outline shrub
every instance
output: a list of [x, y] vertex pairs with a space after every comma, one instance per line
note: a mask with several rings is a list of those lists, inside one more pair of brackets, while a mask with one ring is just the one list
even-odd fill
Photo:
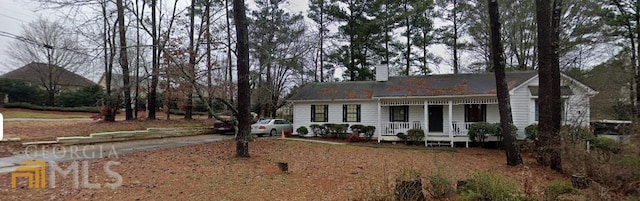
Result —
[[410, 141], [414, 142], [423, 141], [424, 137], [424, 131], [421, 129], [411, 129], [407, 131], [407, 140]]
[[[170, 114], [179, 115], [184, 115], [186, 114], [185, 111], [176, 109], [170, 109], [169, 112]], [[202, 112], [192, 111], [192, 114], [195, 115], [206, 115], [209, 113], [205, 112]]]
[[525, 130], [526, 138], [530, 140], [535, 140], [537, 139], [538, 125], [536, 124], [532, 124], [526, 127], [525, 126]]
[[0, 81], [0, 93], [8, 95], [8, 101], [12, 103], [17, 102], [27, 102], [33, 104], [41, 104], [45, 102], [46, 98], [47, 92], [40, 88], [33, 86], [29, 85], [28, 83], [24, 81], [1, 78]]
[[326, 128], [326, 136], [330, 136], [328, 135], [332, 134], [336, 135], [337, 132], [336, 131], [337, 125], [332, 123], [327, 123], [322, 125]]
[[336, 136], [340, 138], [342, 137], [346, 137], [347, 131], [349, 127], [349, 124], [336, 124], [335, 127]]
[[[502, 134], [502, 130], [501, 123], [495, 123], [493, 124], [495, 131], [494, 135], [495, 134], [497, 136], [503, 136]], [[511, 130], [512, 134], [518, 133], [517, 132], [518, 128], [515, 125], [511, 124]]]
[[453, 184], [451, 180], [452, 179], [447, 178], [445, 175], [438, 171], [434, 174], [433, 174], [428, 177], [429, 181], [429, 191], [432, 197], [440, 200], [441, 199], [449, 197], [454, 191]]
[[365, 126], [362, 131], [364, 134], [365, 139], [367, 140], [371, 140], [373, 136], [375, 133], [376, 128], [373, 126]]
[[408, 139], [408, 136], [406, 134], [402, 133], [397, 133], [396, 136], [400, 139], [406, 143]]
[[366, 126], [359, 124], [353, 124], [355, 125], [351, 125], [350, 130], [351, 128], [351, 131], [355, 133], [359, 133], [363, 132], [363, 128]]
[[545, 200], [550, 201], [557, 200], [558, 196], [562, 195], [563, 194], [573, 194], [575, 195], [580, 193], [579, 190], [572, 186], [573, 185], [569, 182], [563, 181], [551, 181], [546, 187], [544, 190], [544, 194]]
[[504, 178], [498, 174], [487, 172], [475, 172], [467, 182], [465, 187], [465, 191], [461, 192], [461, 196], [462, 200], [511, 200], [516, 201], [523, 200], [523, 197], [515, 182]]
[[100, 111], [98, 107], [65, 107], [45, 106], [35, 105], [28, 103], [20, 102], [16, 102], [18, 103], [6, 103], [1, 107], [8, 108], [18, 108], [34, 110], [41, 111], [51, 111], [72, 112], [82, 112], [95, 113], [99, 113]]
[[597, 149], [608, 152], [614, 153], [618, 153], [620, 150], [621, 143], [618, 142], [612, 139], [605, 137], [598, 137], [590, 139], [590, 145], [592, 148]]
[[358, 142], [362, 141], [362, 138], [360, 138], [359, 134], [355, 133], [353, 134], [352, 134], [348, 137], [347, 141], [350, 142]]
[[327, 133], [328, 132], [326, 127], [322, 125], [314, 124], [312, 124], [309, 126], [316, 137], [318, 136], [325, 137], [326, 137]]
[[306, 127], [302, 126], [298, 128], [297, 127], [296, 132], [300, 135], [298, 136], [303, 136], [309, 133], [308, 132], [308, 131]]
[[90, 86], [83, 87], [75, 91], [69, 91], [61, 93], [58, 99], [58, 105], [65, 107], [84, 106], [95, 106], [97, 101], [103, 97], [104, 93], [103, 89], [98, 85], [92, 85]]
[[497, 133], [497, 127], [493, 124], [485, 122], [477, 122], [479, 123], [471, 124], [469, 127], [468, 131], [468, 135], [471, 141], [474, 142], [484, 142], [486, 138], [486, 135], [495, 134]]

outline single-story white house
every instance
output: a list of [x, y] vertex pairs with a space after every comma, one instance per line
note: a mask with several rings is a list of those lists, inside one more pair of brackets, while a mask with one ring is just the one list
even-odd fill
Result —
[[[330, 123], [341, 124], [359, 124], [376, 127], [375, 137], [380, 141], [397, 141], [396, 134], [413, 128], [424, 129], [426, 142], [443, 142], [454, 146], [454, 142], [464, 142], [468, 145], [469, 139], [466, 133], [470, 125], [477, 122], [498, 123], [500, 119], [496, 94], [495, 78], [493, 73], [467, 74], [451, 74], [420, 76], [388, 76], [388, 66], [379, 64], [376, 68], [376, 81], [361, 81], [309, 83], [299, 89], [289, 100], [293, 105], [293, 122], [294, 130], [302, 126], [309, 128], [309, 125]], [[518, 128], [518, 139], [525, 139], [524, 131], [527, 126], [538, 122], [538, 74], [535, 70], [525, 72], [507, 72], [506, 77], [509, 90], [514, 125]], [[590, 119], [589, 99], [598, 93], [594, 89], [562, 73], [563, 120], [565, 124], [588, 126]]]

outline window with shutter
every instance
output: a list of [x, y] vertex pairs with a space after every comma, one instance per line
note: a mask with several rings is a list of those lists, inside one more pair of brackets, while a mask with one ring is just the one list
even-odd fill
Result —
[[347, 105], [343, 105], [343, 122], [360, 122], [361, 120], [361, 116], [360, 107], [362, 107], [358, 104], [345, 104]]

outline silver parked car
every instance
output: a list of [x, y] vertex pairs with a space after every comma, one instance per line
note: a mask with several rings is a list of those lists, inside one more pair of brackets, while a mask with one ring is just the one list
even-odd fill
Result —
[[257, 135], [260, 136], [266, 135], [273, 136], [279, 135], [284, 131], [286, 136], [287, 135], [291, 135], [293, 128], [292, 124], [288, 121], [284, 119], [262, 119], [257, 122], [251, 126], [251, 134]]

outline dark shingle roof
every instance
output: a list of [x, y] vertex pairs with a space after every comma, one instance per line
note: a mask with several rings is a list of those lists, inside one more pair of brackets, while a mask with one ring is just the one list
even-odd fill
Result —
[[[61, 67], [53, 65], [49, 66], [48, 64], [42, 63], [33, 62], [26, 65], [15, 70], [9, 72], [0, 76], [0, 78], [19, 80], [39, 84], [45, 81], [48, 81], [49, 77], [51, 77], [54, 79], [54, 83], [64, 86], [86, 86], [95, 85], [94, 82], [84, 77], [69, 71]], [[49, 72], [52, 72], [50, 76]]]
[[[480, 74], [454, 74], [422, 76], [392, 77], [386, 82], [364, 81], [312, 83], [306, 85], [290, 98], [290, 100], [322, 100], [345, 99], [369, 99], [373, 97], [413, 97], [436, 96], [477, 95], [496, 94], [495, 78], [493, 73], [484, 73]], [[537, 72], [529, 71], [531, 72], [507, 72], [506, 81], [510, 90], [535, 76]]]

